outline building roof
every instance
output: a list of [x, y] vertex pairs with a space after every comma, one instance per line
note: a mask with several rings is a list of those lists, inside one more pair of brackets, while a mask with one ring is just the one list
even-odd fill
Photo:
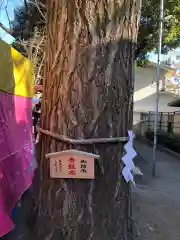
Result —
[[177, 99], [169, 103], [168, 102], [168, 106], [173, 107], [180, 107], [180, 98]]

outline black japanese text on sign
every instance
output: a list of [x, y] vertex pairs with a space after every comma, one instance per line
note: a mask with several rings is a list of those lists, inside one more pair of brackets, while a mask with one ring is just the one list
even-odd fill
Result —
[[62, 161], [60, 160], [56, 160], [54, 164], [56, 174], [57, 173], [62, 171]]
[[85, 160], [81, 160], [80, 164], [81, 162], [80, 168], [82, 169], [80, 170], [82, 174], [83, 173], [87, 173], [87, 161]]

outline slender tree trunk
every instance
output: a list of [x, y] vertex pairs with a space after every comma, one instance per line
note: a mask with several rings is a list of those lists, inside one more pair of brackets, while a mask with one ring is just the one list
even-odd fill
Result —
[[[41, 127], [48, 130], [76, 139], [85, 138], [94, 138], [122, 136], [127, 136], [127, 130], [132, 128], [132, 108], [134, 77], [134, 55], [138, 30], [141, 0], [85, 0], [81, 1], [77, 0], [48, 0], [47, 33], [47, 41], [43, 101]], [[95, 180], [56, 180], [50, 179], [49, 170], [49, 162], [45, 157], [46, 153], [72, 148], [73, 147], [62, 142], [58, 142], [50, 137], [42, 135], [40, 144], [41, 150], [38, 173], [39, 179], [39, 212], [37, 224], [39, 239], [43, 240], [47, 239], [78, 240], [128, 240], [133, 238], [131, 222], [130, 195], [129, 185], [124, 182], [121, 174], [123, 165], [121, 158], [123, 154], [123, 144], [109, 145], [94, 145], [87, 148], [80, 146], [76, 148], [100, 154], [100, 163], [97, 167]]]

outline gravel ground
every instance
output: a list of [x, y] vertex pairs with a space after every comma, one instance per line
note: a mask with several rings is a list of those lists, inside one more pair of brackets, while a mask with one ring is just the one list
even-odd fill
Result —
[[135, 160], [135, 163], [141, 168], [144, 174], [144, 178], [136, 180], [137, 184], [137, 188], [132, 189], [133, 209], [133, 218], [138, 227], [139, 233], [137, 240], [180, 240], [180, 159], [171, 156], [166, 153], [158, 151], [157, 154], [157, 166], [156, 177], [154, 178], [151, 177], [151, 170], [150, 166], [152, 161], [152, 150], [149, 146], [139, 143], [135, 143], [136, 150], [142, 157], [138, 156]]

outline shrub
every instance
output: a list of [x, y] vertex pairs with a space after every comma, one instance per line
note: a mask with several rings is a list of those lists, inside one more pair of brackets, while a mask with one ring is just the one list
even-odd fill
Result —
[[[163, 146], [175, 152], [180, 153], [180, 135], [176, 134], [172, 134], [165, 132], [158, 132], [157, 137], [158, 135], [157, 140], [157, 142], [158, 144]], [[154, 137], [154, 133], [153, 131], [149, 131], [148, 133], [147, 131], [147, 136], [148, 140], [153, 141]]]

